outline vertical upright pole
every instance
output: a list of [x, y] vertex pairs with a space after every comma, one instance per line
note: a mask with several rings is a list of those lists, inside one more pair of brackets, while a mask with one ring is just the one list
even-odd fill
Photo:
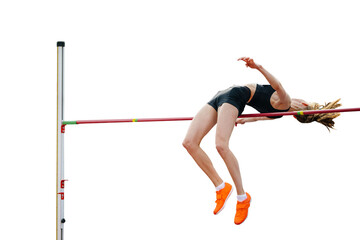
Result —
[[57, 163], [56, 182], [57, 180], [56, 187], [56, 240], [63, 240], [65, 218], [64, 220], [64, 131], [62, 131], [62, 122], [64, 118], [64, 103], [63, 99], [64, 95], [64, 52], [65, 42], [57, 42], [57, 154], [56, 161]]

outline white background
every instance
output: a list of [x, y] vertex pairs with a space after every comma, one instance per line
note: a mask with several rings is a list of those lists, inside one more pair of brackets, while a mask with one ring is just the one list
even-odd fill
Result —
[[[235, 60], [242, 56], [251, 56], [279, 79], [292, 97], [323, 103], [342, 98], [343, 107], [359, 107], [359, 71], [360, 37], [358, 33], [360, 18], [356, 1], [220, 1], [179, 1], [5, 1], [0, 3], [0, 105], [1, 109], [0, 192], [0, 239], [55, 239], [56, 165], [56, 41], [65, 41], [65, 120], [159, 117], [192, 117], [217, 91], [233, 85], [267, 81], [256, 71]], [[65, 137], [65, 174], [66, 178], [65, 239], [336, 239], [360, 239], [358, 230], [360, 210], [358, 138], [360, 131], [358, 124], [359, 113], [343, 113], [336, 121], [336, 129], [330, 133], [320, 124], [300, 124], [291, 117], [270, 121], [245, 124], [234, 129], [230, 147], [238, 158], [245, 188], [253, 197], [248, 219], [239, 227], [233, 223], [236, 201], [235, 193], [219, 216], [213, 216], [215, 189], [181, 145], [190, 122], [132, 123], [67, 126]], [[213, 130], [202, 143], [224, 181], [232, 182], [223, 162], [215, 150]], [[245, 113], [255, 112], [250, 107]]]

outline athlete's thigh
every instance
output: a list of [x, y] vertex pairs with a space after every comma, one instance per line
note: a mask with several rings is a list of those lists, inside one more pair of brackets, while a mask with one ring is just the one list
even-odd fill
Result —
[[210, 105], [206, 104], [196, 115], [192, 121], [188, 130], [187, 134], [185, 138], [186, 139], [194, 141], [199, 144], [203, 138], [213, 127], [216, 124], [217, 120], [217, 114], [216, 110], [212, 107]]
[[238, 109], [232, 105], [227, 103], [224, 103], [218, 110], [218, 115], [216, 133], [216, 142], [220, 141], [224, 143], [228, 143], [235, 124], [236, 120], [238, 116]]

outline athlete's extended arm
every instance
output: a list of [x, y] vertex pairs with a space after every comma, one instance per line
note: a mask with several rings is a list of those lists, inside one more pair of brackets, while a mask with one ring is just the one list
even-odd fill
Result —
[[279, 81], [263, 67], [260, 65], [254, 62], [254, 60], [248, 57], [241, 57], [243, 58], [239, 58], [238, 61], [242, 60], [242, 61], [246, 62], [246, 66], [251, 68], [256, 69], [262, 73], [274, 90], [276, 90], [278, 94], [281, 101], [289, 101], [290, 99], [289, 95], [288, 95]]

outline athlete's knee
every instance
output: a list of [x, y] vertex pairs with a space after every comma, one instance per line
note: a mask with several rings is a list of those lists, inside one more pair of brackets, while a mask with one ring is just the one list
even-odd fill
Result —
[[186, 150], [190, 152], [199, 147], [199, 143], [190, 138], [185, 138], [182, 144]]
[[222, 155], [228, 152], [229, 151], [230, 151], [228, 143], [224, 141], [221, 141], [217, 140], [216, 143], [216, 148], [219, 154]]

